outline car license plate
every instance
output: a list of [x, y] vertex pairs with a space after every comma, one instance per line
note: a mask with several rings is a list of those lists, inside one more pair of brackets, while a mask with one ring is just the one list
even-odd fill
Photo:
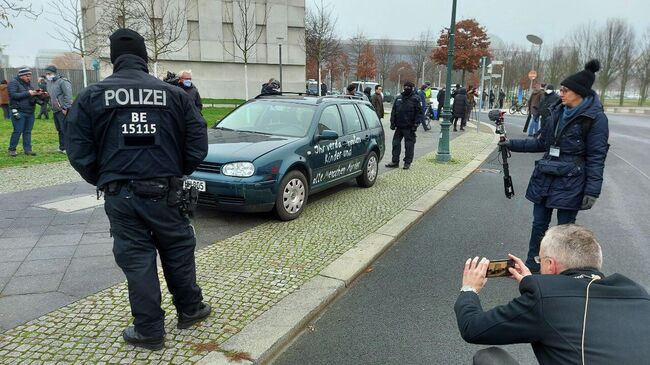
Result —
[[200, 180], [186, 179], [184, 182], [184, 189], [188, 190], [192, 187], [195, 187], [198, 191], [203, 192], [207, 191], [206, 190], [206, 185], [205, 181]]

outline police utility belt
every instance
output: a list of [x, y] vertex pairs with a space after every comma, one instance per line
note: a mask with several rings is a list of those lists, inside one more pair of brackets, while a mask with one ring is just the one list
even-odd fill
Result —
[[192, 216], [198, 200], [198, 191], [194, 186], [187, 189], [183, 188], [184, 182], [184, 178], [172, 177], [167, 178], [157, 178], [142, 180], [119, 180], [110, 182], [101, 187], [99, 190], [103, 191], [106, 196], [114, 196], [119, 194], [121, 189], [125, 188], [134, 195], [141, 198], [146, 199], [158, 200], [165, 199], [169, 207], [178, 207], [182, 213]]

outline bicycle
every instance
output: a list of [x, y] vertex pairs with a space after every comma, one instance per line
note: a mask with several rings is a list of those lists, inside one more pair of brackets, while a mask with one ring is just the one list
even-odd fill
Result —
[[509, 109], [509, 114], [514, 114], [518, 112], [523, 115], [527, 115], [528, 114], [528, 110], [527, 101], [523, 100], [522, 104], [518, 104], [514, 100]]

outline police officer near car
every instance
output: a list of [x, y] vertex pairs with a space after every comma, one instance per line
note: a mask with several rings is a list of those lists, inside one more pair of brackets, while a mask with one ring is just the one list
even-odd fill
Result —
[[127, 344], [158, 351], [164, 347], [164, 312], [161, 307], [161, 295], [156, 262], [157, 252], [160, 257], [165, 278], [177, 312], [177, 328], [184, 329], [208, 317], [211, 312], [210, 304], [204, 303], [200, 287], [197, 285], [194, 252], [196, 244], [194, 230], [184, 208], [187, 194], [183, 190], [181, 177], [192, 173], [207, 154], [206, 122], [183, 89], [168, 84], [148, 74], [147, 62], [148, 58], [143, 37], [131, 29], [119, 29], [110, 36], [110, 55], [114, 73], [101, 82], [91, 85], [80, 93], [67, 116], [66, 144], [70, 162], [85, 180], [104, 192], [105, 207], [114, 240], [113, 252], [117, 263], [127, 277], [129, 297], [134, 324], [123, 331], [122, 336]]
[[409, 81], [404, 84], [403, 92], [396, 98], [391, 112], [390, 127], [394, 132], [392, 143], [392, 161], [384, 166], [391, 168], [399, 167], [399, 162], [401, 151], [401, 142], [404, 138], [405, 153], [403, 169], [409, 169], [414, 157], [414, 148], [416, 141], [416, 130], [420, 122], [420, 118], [423, 110], [419, 96], [415, 93], [415, 84]]

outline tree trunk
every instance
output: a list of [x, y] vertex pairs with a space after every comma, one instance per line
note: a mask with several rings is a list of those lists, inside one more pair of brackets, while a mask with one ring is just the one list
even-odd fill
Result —
[[154, 77], [158, 78], [158, 61], [156, 60], [153, 64], [153, 73]]
[[320, 96], [322, 96], [321, 93], [321, 88], [320, 86], [322, 82], [322, 74], [321, 69], [319, 64], [318, 73], [318, 83], [317, 88], [319, 97]]
[[462, 86], [466, 86], [465, 83], [465, 70], [462, 70], [461, 83]]
[[86, 59], [84, 54], [82, 57], [82, 66], [83, 80], [83, 84], [84, 88], [88, 86], [87, 74], [86, 65]]
[[245, 95], [246, 100], [250, 99], [249, 98], [249, 93], [248, 80], [248, 76], [247, 63], [244, 63], [244, 69]]

